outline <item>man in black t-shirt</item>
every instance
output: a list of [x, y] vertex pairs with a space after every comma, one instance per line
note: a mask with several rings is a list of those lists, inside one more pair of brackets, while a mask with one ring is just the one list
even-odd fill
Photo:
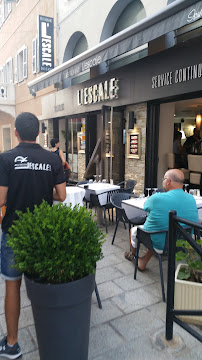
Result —
[[183, 146], [183, 147], [186, 151], [187, 154], [189, 154], [193, 151], [192, 146], [193, 148], [193, 144], [196, 148], [197, 149], [199, 149], [201, 143], [200, 132], [200, 131], [195, 128], [194, 127], [193, 134], [193, 135], [187, 138]]
[[6, 213], [3, 219], [2, 224], [1, 255], [1, 275], [5, 280], [6, 284], [5, 311], [7, 327], [7, 336], [0, 343], [0, 357], [4, 356], [10, 358], [15, 359], [21, 356], [21, 350], [17, 341], [18, 323], [20, 312], [20, 294], [21, 278], [22, 274], [12, 267], [13, 263], [13, 254], [12, 249], [6, 246], [6, 234], [16, 217], [16, 210], [26, 211], [26, 208], [33, 210], [35, 204], [39, 205], [44, 198], [51, 206], [53, 200], [64, 201], [66, 197], [66, 186], [62, 164], [58, 156], [44, 149], [36, 142], [36, 138], [39, 132], [39, 122], [36, 116], [30, 113], [22, 113], [16, 118], [15, 125], [15, 134], [20, 144], [13, 149], [4, 153], [0, 154], [0, 207], [6, 204]]

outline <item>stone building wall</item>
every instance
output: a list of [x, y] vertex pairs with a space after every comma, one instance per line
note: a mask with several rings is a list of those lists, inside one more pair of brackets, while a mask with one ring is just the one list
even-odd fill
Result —
[[126, 129], [128, 129], [128, 111], [134, 111], [134, 116], [136, 120], [135, 128], [142, 129], [140, 130], [141, 138], [141, 155], [140, 159], [132, 159], [127, 157], [127, 137], [126, 135], [125, 155], [126, 153], [125, 160], [125, 180], [131, 179], [136, 180], [137, 184], [135, 188], [135, 194], [138, 195], [144, 192], [145, 167], [145, 160], [146, 138], [146, 127], [147, 107], [147, 103], [141, 103], [143, 104], [131, 105], [126, 107], [125, 113], [125, 117], [127, 121], [126, 124]]
[[85, 162], [85, 153], [82, 153], [78, 152], [78, 181], [82, 181], [85, 180], [84, 177], [83, 178], [86, 169]]

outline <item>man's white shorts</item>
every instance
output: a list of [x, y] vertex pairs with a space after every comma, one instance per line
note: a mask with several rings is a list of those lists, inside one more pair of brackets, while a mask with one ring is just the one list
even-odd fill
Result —
[[[136, 249], [137, 247], [137, 228], [135, 225], [131, 230], [131, 243], [132, 247]], [[160, 250], [155, 248], [153, 249], [157, 252], [155, 253], [162, 254], [163, 252], [163, 250]], [[144, 225], [140, 225], [139, 228], [143, 228]]]

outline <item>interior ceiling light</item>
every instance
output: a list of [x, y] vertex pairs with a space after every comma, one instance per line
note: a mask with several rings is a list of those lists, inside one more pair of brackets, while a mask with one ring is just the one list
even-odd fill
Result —
[[200, 113], [200, 110], [196, 117], [196, 126], [197, 130], [200, 130], [201, 127], [202, 117]]

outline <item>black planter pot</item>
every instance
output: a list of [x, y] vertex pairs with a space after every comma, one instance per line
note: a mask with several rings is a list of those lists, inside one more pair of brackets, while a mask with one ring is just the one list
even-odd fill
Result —
[[42, 284], [34, 281], [25, 276], [25, 280], [28, 296], [31, 302], [35, 324], [40, 356], [40, 360], [88, 360], [88, 354], [89, 337], [90, 323], [91, 299], [92, 293], [95, 287], [95, 275], [92, 274], [84, 278], [70, 283], [58, 284]]

